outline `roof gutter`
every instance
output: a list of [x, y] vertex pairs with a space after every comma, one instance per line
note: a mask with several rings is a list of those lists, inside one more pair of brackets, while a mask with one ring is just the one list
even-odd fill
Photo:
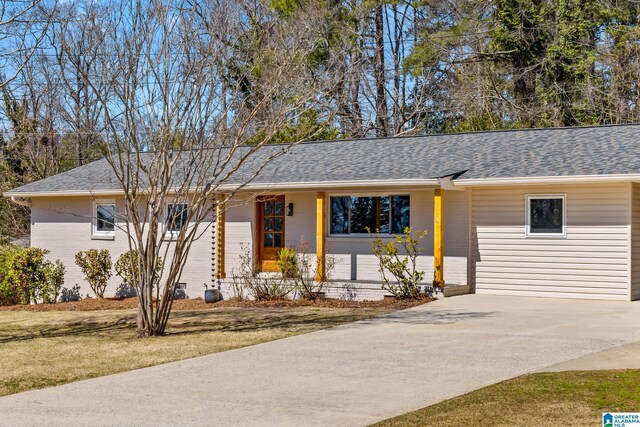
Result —
[[91, 196], [95, 197], [106, 196], [116, 196], [124, 194], [122, 190], [109, 190], [107, 191], [58, 191], [36, 192], [26, 192], [14, 193], [8, 192], [3, 194], [4, 197], [8, 197], [12, 200], [16, 198], [50, 197], [77, 196]]
[[352, 181], [327, 181], [305, 182], [296, 182], [272, 184], [258, 183], [253, 184], [251, 183], [241, 187], [237, 185], [223, 185], [219, 188], [223, 191], [231, 191], [239, 189], [244, 190], [275, 190], [298, 189], [317, 189], [340, 188], [346, 187], [351, 188], [382, 187], [403, 187], [426, 186], [439, 186], [439, 179], [408, 179], [406, 180], [374, 180]]
[[[436, 187], [440, 185], [440, 179], [410, 179], [408, 180], [375, 180], [353, 181], [330, 181], [308, 182], [272, 183], [252, 183], [242, 186], [230, 184], [222, 185], [218, 188], [220, 192], [244, 191], [263, 191], [286, 190], [311, 190], [337, 188], [398, 187], [409, 187], [432, 186]], [[13, 194], [10, 192], [4, 193], [5, 197], [15, 198], [50, 197], [91, 197], [120, 196], [124, 194], [122, 190], [85, 191], [60, 191], [38, 192], [24, 192]], [[197, 188], [189, 190], [192, 192], [197, 191]]]
[[607, 175], [583, 175], [561, 176], [520, 177], [477, 179], [462, 179], [454, 181], [454, 186], [459, 187], [488, 186], [521, 185], [553, 184], [588, 183], [604, 183], [627, 182], [640, 182], [640, 174], [609, 174]]

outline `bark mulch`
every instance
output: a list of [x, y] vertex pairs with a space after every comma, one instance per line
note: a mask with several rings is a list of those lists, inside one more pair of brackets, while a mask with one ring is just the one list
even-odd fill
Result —
[[[423, 304], [434, 300], [424, 296], [418, 299], [402, 300], [390, 298], [372, 301], [354, 301], [326, 298], [313, 301], [299, 299], [290, 300], [259, 301], [230, 299], [211, 304], [207, 304], [202, 298], [176, 300], [173, 304], [173, 310], [202, 310], [206, 309], [235, 307], [240, 308], [292, 308], [303, 307], [340, 308], [377, 308], [404, 309]], [[50, 304], [17, 305], [0, 307], [0, 311], [30, 311], [34, 312], [57, 311], [87, 311], [132, 309], [137, 307], [136, 297], [123, 299], [107, 298], [102, 299], [92, 298], [83, 299], [79, 301]]]

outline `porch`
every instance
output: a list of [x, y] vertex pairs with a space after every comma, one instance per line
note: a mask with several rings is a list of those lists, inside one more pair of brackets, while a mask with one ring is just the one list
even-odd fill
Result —
[[[372, 252], [373, 234], [358, 232], [360, 226], [339, 216], [358, 215], [362, 223], [362, 213], [353, 206], [346, 210], [340, 203], [345, 200], [354, 204], [367, 201], [366, 213], [373, 215], [365, 221], [382, 232], [374, 234], [386, 242], [398, 231], [409, 225], [414, 230], [428, 230], [428, 235], [421, 243], [422, 253], [418, 258], [418, 268], [426, 272], [422, 286], [444, 287], [450, 293], [469, 293], [467, 276], [468, 228], [468, 198], [465, 192], [444, 190], [439, 188], [376, 190], [371, 191], [291, 191], [279, 194], [251, 195], [242, 200], [229, 201], [226, 206], [219, 205], [213, 230], [213, 277], [227, 298], [233, 296], [231, 290], [232, 277], [237, 274], [241, 256], [248, 251], [264, 272], [278, 272], [277, 253], [284, 246], [299, 248], [301, 240], [308, 242], [308, 253], [318, 260], [317, 281], [324, 277], [329, 282], [326, 291], [328, 297], [348, 299], [381, 299], [386, 293], [381, 288], [377, 259]], [[448, 264], [445, 270], [445, 256]], [[445, 221], [445, 213], [450, 220]]]

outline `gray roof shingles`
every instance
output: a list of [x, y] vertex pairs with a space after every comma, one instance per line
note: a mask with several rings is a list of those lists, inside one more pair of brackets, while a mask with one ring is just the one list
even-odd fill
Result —
[[[253, 182], [257, 184], [275, 184], [308, 182], [427, 179], [445, 176], [466, 170], [459, 180], [494, 178], [619, 174], [640, 174], [640, 143], [638, 136], [640, 125], [610, 125], [606, 126], [478, 132], [408, 137], [329, 141], [297, 144], [283, 155], [273, 160]], [[18, 188], [4, 194], [18, 196], [25, 193], [115, 190], [119, 189], [110, 167], [104, 159]], [[283, 146], [265, 146], [234, 176], [235, 183], [244, 181], [262, 163], [261, 159], [277, 150], [282, 150]]]

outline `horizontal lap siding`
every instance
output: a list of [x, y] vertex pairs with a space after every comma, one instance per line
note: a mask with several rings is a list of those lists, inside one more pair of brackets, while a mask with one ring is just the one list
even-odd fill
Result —
[[[614, 185], [548, 186], [474, 189], [472, 193], [472, 229], [471, 233], [472, 271], [475, 275], [475, 288], [477, 293], [487, 293], [515, 295], [553, 296], [625, 300], [629, 298], [629, 184]], [[525, 237], [526, 198], [527, 194], [566, 194], [567, 238]]]
[[640, 299], [640, 184], [632, 184], [632, 265], [632, 269], [631, 292], [630, 299], [635, 300]]

